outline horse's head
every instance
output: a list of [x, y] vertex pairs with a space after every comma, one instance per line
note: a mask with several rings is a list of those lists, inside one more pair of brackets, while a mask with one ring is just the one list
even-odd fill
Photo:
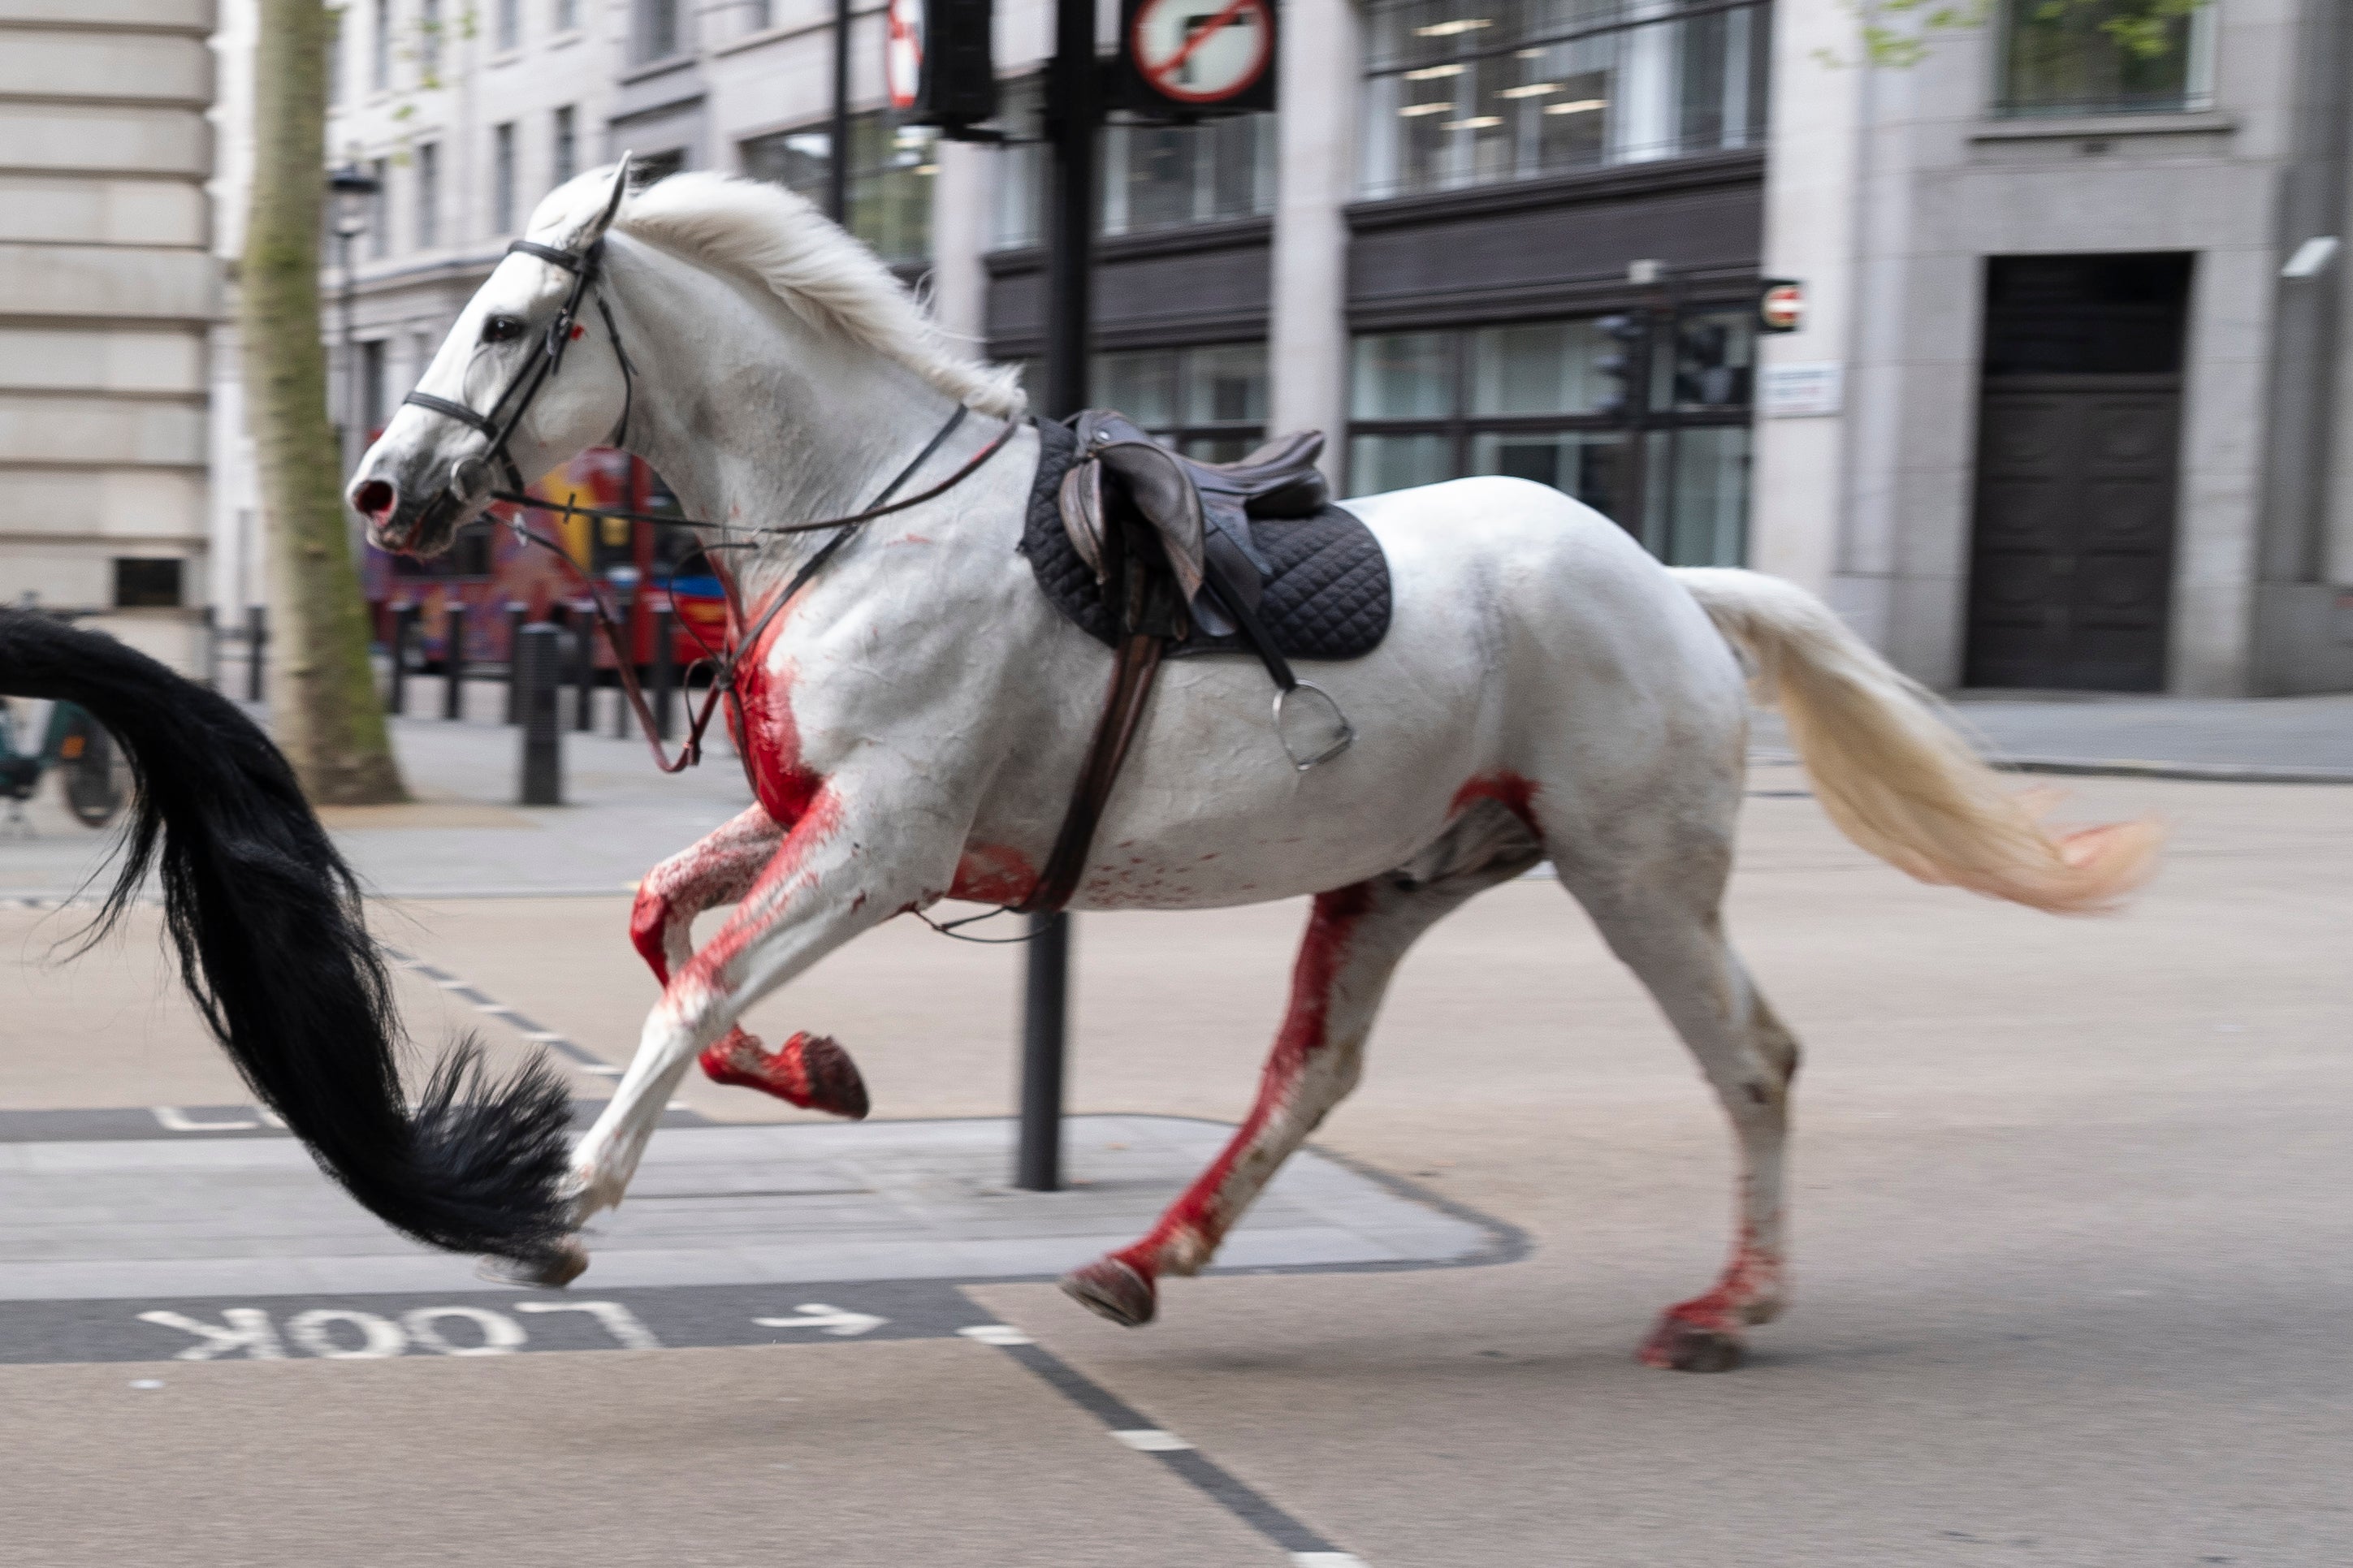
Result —
[[[533, 476], [608, 437], [623, 414], [628, 390], [622, 363], [595, 298], [603, 281], [539, 255], [516, 250], [503, 258], [465, 308], [417, 384], [415, 393], [449, 408], [412, 400], [402, 405], [359, 463], [346, 493], [350, 503], [367, 521], [370, 541], [382, 548], [426, 557], [448, 549], [459, 527], [480, 516], [512, 473]], [[627, 156], [616, 167], [582, 175], [547, 196], [532, 218], [527, 239], [586, 267], [618, 212], [628, 186]], [[485, 426], [504, 435], [503, 449]]]

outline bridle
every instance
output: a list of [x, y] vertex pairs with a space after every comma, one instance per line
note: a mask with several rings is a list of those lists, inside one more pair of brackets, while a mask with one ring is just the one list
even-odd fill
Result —
[[[575, 579], [591, 601], [628, 700], [663, 773], [677, 773], [702, 761], [702, 742], [723, 692], [733, 700], [735, 672], [777, 615], [867, 521], [919, 505], [950, 490], [976, 472], [1008, 443], [1021, 423], [1009, 418], [997, 435], [947, 479], [911, 497], [892, 499], [943, 446], [971, 412], [961, 403], [927, 444], [864, 510], [843, 516], [787, 524], [720, 525], [609, 508], [543, 501], [527, 494], [525, 482], [509, 449], [514, 433], [546, 382], [559, 373], [586, 302], [601, 272], [605, 243], [601, 237], [578, 253], [519, 238], [505, 252], [534, 257], [572, 274], [572, 284], [537, 353], [511, 377], [489, 412], [415, 390], [402, 401], [456, 420], [485, 436], [485, 450], [457, 461], [448, 485], [434, 503], [463, 506], [483, 488], [465, 481], [495, 464], [508, 483], [507, 489], [488, 489], [488, 499], [527, 510], [756, 534], [786, 534], [829, 529], [841, 530], [810, 557], [730, 649], [688, 667], [687, 678], [705, 661], [713, 665], [712, 679], [677, 759], [667, 756], [656, 719], [637, 679], [633, 648], [624, 647], [624, 633], [594, 582], [557, 542], [526, 527], [519, 514], [509, 525], [518, 538], [549, 551]], [[634, 403], [634, 369], [607, 302], [600, 295], [595, 300], [623, 376], [625, 405], [607, 446], [624, 447]]]

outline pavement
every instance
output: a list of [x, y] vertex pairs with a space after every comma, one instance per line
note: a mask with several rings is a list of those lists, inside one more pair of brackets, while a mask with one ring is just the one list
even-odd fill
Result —
[[[249, 1104], [171, 984], [148, 909], [121, 938], [69, 964], [52, 838], [1, 843], [0, 1093], [0, 1282], [47, 1268], [52, 1294], [0, 1302], [0, 1536], [8, 1563], [1081, 1564], [2325, 1564], [2353, 1561], [2353, 1359], [2345, 1356], [2353, 1010], [2336, 940], [2353, 912], [2353, 792], [2329, 785], [2141, 776], [2071, 778], [2063, 816], [2156, 815], [2172, 834], [2165, 871], [2126, 915], [2063, 921], [1908, 881], [1838, 838], [1791, 768], [1762, 748], [1728, 917], [1750, 968], [1807, 1046], [1797, 1100], [1794, 1308], [1724, 1377], [1648, 1372], [1630, 1353], [1659, 1308], [1705, 1285], [1726, 1242], [1729, 1140], [1687, 1057], [1571, 902], [1542, 879], [1498, 888], [1426, 937], [1392, 987], [1363, 1088], [1333, 1115], [1223, 1273], [1165, 1284], [1160, 1321], [1126, 1331], [1083, 1314], [1044, 1280], [1050, 1258], [1130, 1233], [1247, 1106], [1303, 913], [1296, 904], [1077, 921], [1069, 1147], [1083, 1187], [1037, 1198], [999, 1186], [1021, 958], [892, 921], [754, 1011], [756, 1031], [833, 1033], [862, 1064], [877, 1120], [844, 1128], [744, 1092], [690, 1079], [651, 1148], [647, 1198], [616, 1215], [591, 1273], [564, 1296], [381, 1272], [417, 1261], [324, 1193]], [[508, 825], [337, 827], [375, 885], [404, 1012], [421, 1041], [478, 1027], [499, 1058], [550, 1047], [585, 1104], [607, 1093], [655, 991], [626, 945], [627, 879], [737, 803], [723, 765], [666, 797], [619, 742], [575, 742], [575, 804]], [[397, 724], [404, 757], [443, 810], [494, 809], [501, 731], [418, 719]], [[478, 783], [420, 747], [471, 748]]]

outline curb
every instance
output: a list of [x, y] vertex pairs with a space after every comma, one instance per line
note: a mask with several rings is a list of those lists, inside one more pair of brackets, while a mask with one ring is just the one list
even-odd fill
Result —
[[[2209, 782], [2344, 785], [2353, 784], [2353, 769], [2278, 767], [2262, 764], [2179, 763], [2130, 759], [2081, 759], [2045, 757], [1988, 757], [1989, 765], [2004, 772], [2060, 775], [2140, 777]], [[1752, 750], [1751, 763], [1796, 764], [1800, 761], [1795, 753], [1782, 751]]]

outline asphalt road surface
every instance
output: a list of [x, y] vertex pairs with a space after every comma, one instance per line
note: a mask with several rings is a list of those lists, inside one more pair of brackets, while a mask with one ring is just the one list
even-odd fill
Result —
[[[839, 1131], [742, 1091], [691, 1083], [653, 1148], [685, 1186], [622, 1212], [596, 1268], [562, 1297], [400, 1275], [413, 1261], [312, 1195], [159, 973], [152, 921], [71, 966], [48, 958], [71, 913], [0, 913], [0, 1559], [13, 1564], [2332, 1564], [2353, 1561], [2353, 1007], [2338, 939], [2353, 909], [2353, 789], [2084, 780], [2077, 812], [2158, 811], [2176, 831], [2168, 869], [2129, 915], [2064, 922], [1908, 882], [1836, 839], [1792, 769], [1757, 771], [1731, 914], [1744, 954], [1809, 1049], [1797, 1099], [1794, 1308], [1721, 1377], [1647, 1372], [1630, 1355], [1654, 1311], [1708, 1281], [1726, 1239], [1729, 1142], [1685, 1056], [1558, 889], [1534, 880], [1501, 888], [1431, 933], [1394, 986], [1363, 1090], [1337, 1112], [1236, 1271], [1166, 1286], [1160, 1323], [1128, 1332], [1086, 1317], [1039, 1277], [1173, 1193], [1202, 1124], [1240, 1116], [1278, 1009], [1299, 908], [1081, 920], [1072, 1107], [1074, 1166], [1092, 1184], [1023, 1214], [988, 1178], [984, 1123], [1008, 1102], [1018, 957], [891, 925], [754, 1013], [764, 1033], [833, 1032], [866, 1070], [878, 1123]], [[417, 1034], [480, 1026], [499, 1052], [555, 1045], [584, 1100], [605, 1094], [651, 998], [615, 896], [424, 900], [378, 907]]]

